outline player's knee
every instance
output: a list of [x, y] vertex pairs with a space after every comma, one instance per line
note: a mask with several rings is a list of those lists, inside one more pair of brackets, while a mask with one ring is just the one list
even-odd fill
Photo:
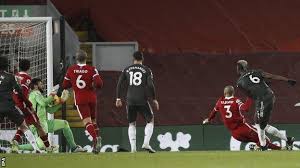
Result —
[[88, 123], [92, 123], [92, 121], [90, 117], [86, 117], [88, 118], [84, 118], [83, 121], [84, 125], [86, 125]]
[[19, 128], [22, 132], [25, 132], [28, 128], [24, 120], [20, 125]]
[[154, 123], [154, 116], [152, 115], [153, 116], [149, 116], [146, 120], [147, 123]]
[[265, 123], [261, 123], [260, 126], [260, 127], [263, 131], [266, 127], [268, 125]]
[[69, 125], [68, 121], [64, 120], [64, 125], [68, 127], [69, 127]]
[[134, 121], [135, 122], [131, 122], [130, 121], [129, 126], [136, 126], [136, 122]]
[[36, 122], [32, 124], [38, 129], [42, 129], [42, 127], [38, 122], [37, 124]]

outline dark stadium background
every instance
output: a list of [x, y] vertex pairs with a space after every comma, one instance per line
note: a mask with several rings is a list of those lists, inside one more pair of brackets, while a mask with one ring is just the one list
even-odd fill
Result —
[[[175, 3], [171, 0], [157, 1], [123, 0], [87, 0], [83, 1], [65, 0], [52, 0], [52, 2], [76, 31], [86, 29], [90, 35], [88, 41], [137, 41], [141, 50], [146, 52], [146, 60], [145, 64], [151, 67], [155, 75], [156, 85], [161, 106], [161, 110], [156, 115], [156, 125], [191, 125], [200, 124], [214, 105], [218, 97], [222, 95], [223, 87], [229, 84], [234, 85], [237, 78], [235, 71], [235, 62], [241, 58], [248, 60], [251, 65], [256, 68], [261, 68], [268, 72], [285, 75], [300, 80], [297, 75], [300, 71], [299, 63], [300, 59], [298, 52], [300, 48], [300, 28], [299, 15], [300, 1], [294, 0], [287, 1], [281, 0], [254, 0], [250, 1], [226, 0], [188, 0]], [[98, 119], [102, 126], [127, 126], [126, 115], [123, 110], [114, 109], [115, 91], [116, 82], [119, 72], [106, 72], [102, 72], [106, 88], [99, 92], [100, 102], [98, 109]], [[291, 88], [285, 83], [275, 82], [270, 84], [275, 91], [277, 100], [272, 117], [272, 123], [300, 123], [300, 110], [292, 106], [300, 100], [299, 87]], [[46, 0], [0, 0], [1, 4], [44, 5]], [[252, 114], [248, 114], [247, 118], [252, 121]], [[215, 124], [221, 124], [218, 119]], [[245, 97], [239, 93], [237, 94], [244, 98]]]

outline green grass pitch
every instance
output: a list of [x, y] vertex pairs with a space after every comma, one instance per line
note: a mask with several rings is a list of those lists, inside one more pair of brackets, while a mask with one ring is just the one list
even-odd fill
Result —
[[293, 152], [285, 151], [252, 152], [240, 152], [218, 151], [196, 151], [194, 152], [158, 152], [155, 154], [151, 154], [143, 152], [133, 153], [135, 154], [127, 153], [102, 153], [98, 155], [90, 154], [10, 154], [0, 155], [1, 157], [6, 156], [6, 167], [9, 168], [95, 168], [162, 168], [295, 168], [300, 167], [300, 152], [292, 151]]

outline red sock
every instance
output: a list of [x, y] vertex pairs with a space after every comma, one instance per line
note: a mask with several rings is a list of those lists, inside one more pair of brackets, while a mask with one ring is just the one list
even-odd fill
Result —
[[86, 129], [92, 137], [94, 142], [96, 141], [96, 136], [97, 138], [96, 133], [96, 132], [93, 124], [91, 123], [87, 123], [86, 125]]
[[23, 132], [22, 131], [18, 129], [13, 139], [17, 141], [19, 143], [21, 143], [21, 137], [23, 136]]
[[97, 124], [95, 122], [93, 125], [95, 129], [96, 135], [96, 137], [99, 137], [99, 128]]
[[268, 148], [269, 148], [273, 150], [281, 150], [281, 147], [278, 146], [271, 143], [268, 143]]
[[40, 137], [42, 140], [45, 146], [48, 147], [50, 146], [50, 144], [48, 140], [48, 134], [47, 134], [44, 136]]

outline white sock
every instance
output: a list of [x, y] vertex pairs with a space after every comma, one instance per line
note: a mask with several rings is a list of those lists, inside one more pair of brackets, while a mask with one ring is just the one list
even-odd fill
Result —
[[136, 126], [132, 124], [130, 124], [128, 130], [128, 134], [131, 147], [131, 151], [134, 152], [136, 151]]
[[146, 127], [145, 125], [145, 129], [144, 133], [145, 131], [144, 141], [143, 145], [145, 146], [149, 146], [151, 137], [152, 137], [154, 126], [155, 125], [151, 122], [152, 123], [147, 123]]
[[267, 125], [266, 129], [265, 129], [267, 133], [271, 134], [272, 135], [281, 139], [282, 140], [287, 141], [287, 139], [286, 135], [282, 133], [276, 128], [270, 125]]
[[255, 124], [255, 125], [257, 129], [258, 137], [259, 137], [260, 145], [263, 146], [261, 147], [266, 146], [266, 141], [265, 130], [260, 128], [260, 125], [259, 124]]
[[41, 149], [38, 148], [36, 140], [34, 136], [30, 130], [26, 130], [24, 133], [24, 134], [26, 138], [32, 146], [35, 151], [39, 151]]

